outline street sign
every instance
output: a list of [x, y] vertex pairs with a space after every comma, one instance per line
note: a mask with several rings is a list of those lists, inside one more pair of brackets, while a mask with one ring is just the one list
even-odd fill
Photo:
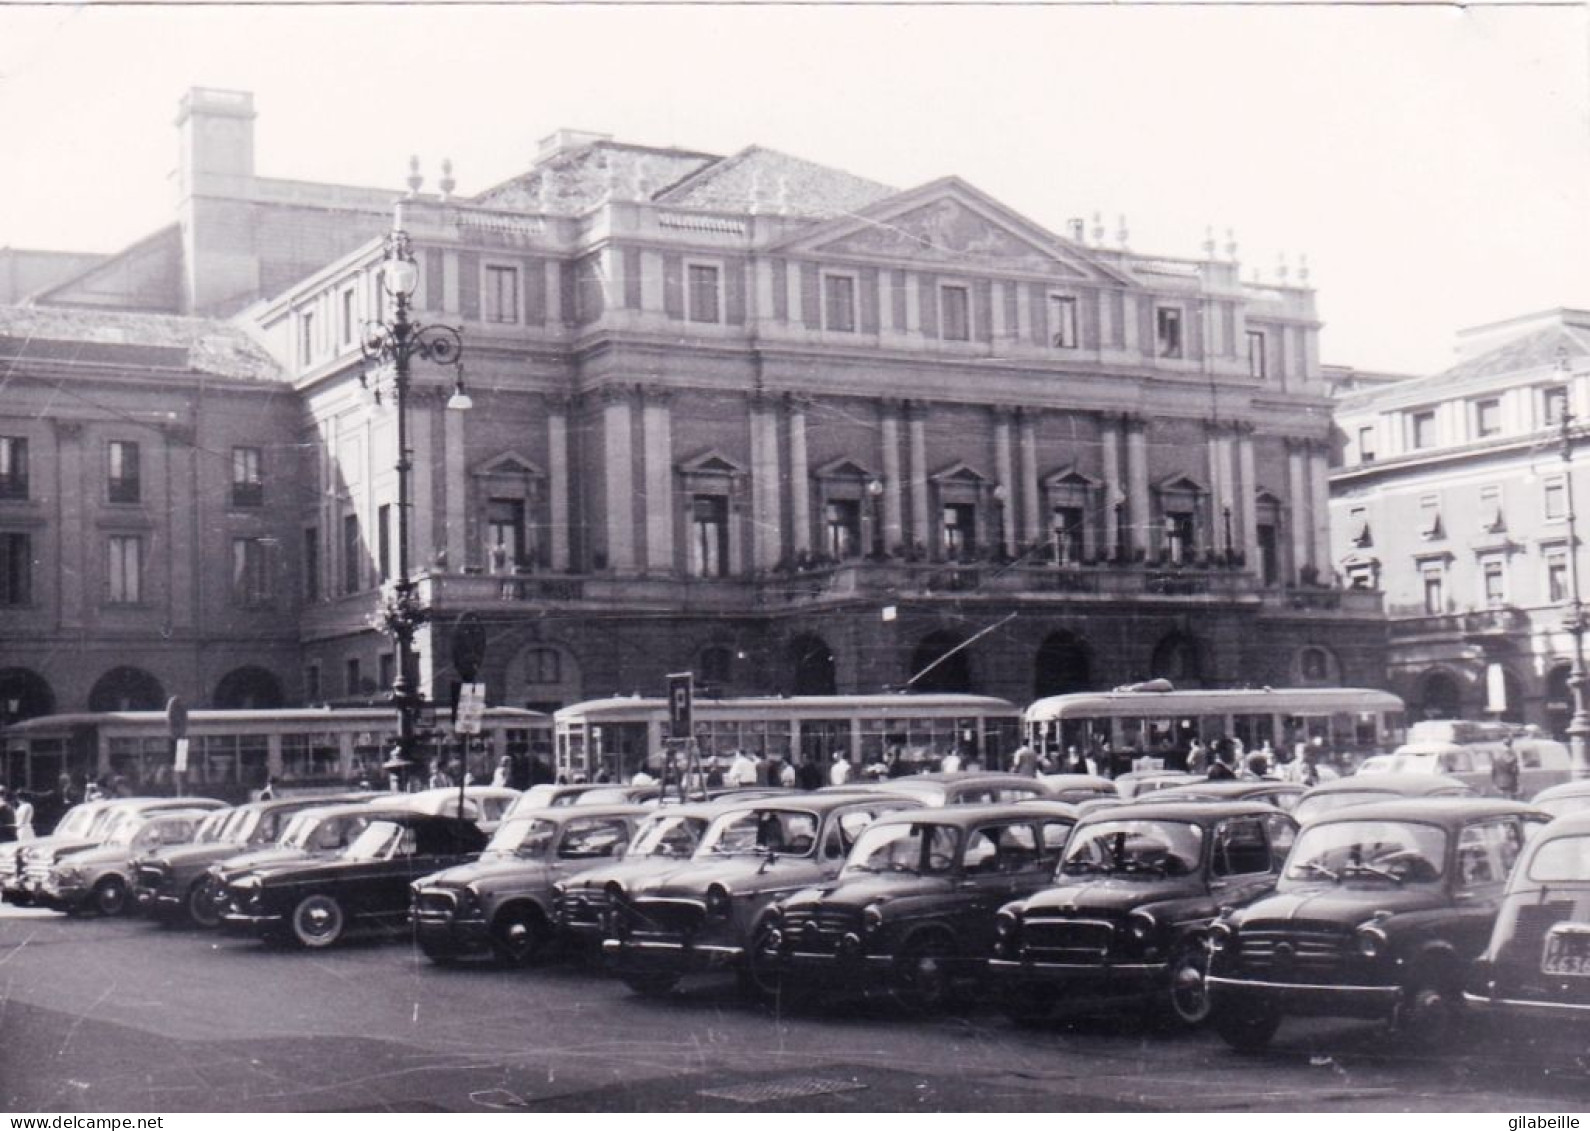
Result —
[[179, 773], [186, 773], [189, 767], [189, 740], [184, 737], [175, 740], [175, 753], [174, 770]]
[[484, 683], [471, 682], [461, 684], [456, 719], [455, 732], [459, 734], [477, 735], [481, 733], [484, 713], [486, 707]]
[[461, 680], [467, 683], [474, 682], [484, 659], [487, 644], [485, 626], [477, 614], [467, 610], [457, 618], [452, 635], [452, 660]]
[[667, 674], [669, 694], [669, 712], [670, 734], [675, 737], [688, 737], [692, 734], [693, 692], [693, 672]]
[[166, 706], [166, 715], [169, 735], [174, 739], [181, 739], [186, 736], [188, 723], [188, 712], [184, 700], [179, 696], [171, 696]]

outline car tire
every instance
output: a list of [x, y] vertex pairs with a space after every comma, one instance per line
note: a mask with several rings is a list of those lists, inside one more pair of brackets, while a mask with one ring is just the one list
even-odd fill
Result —
[[500, 911], [493, 920], [490, 931], [492, 948], [498, 959], [505, 965], [522, 967], [534, 965], [545, 959], [553, 940], [553, 932], [544, 915], [535, 907], [521, 903], [507, 906]]
[[337, 900], [327, 895], [318, 893], [304, 897], [294, 908], [290, 917], [290, 924], [293, 936], [301, 946], [312, 949], [319, 949], [333, 945], [342, 937], [346, 924], [345, 915]]
[[740, 990], [746, 996], [767, 1004], [773, 1004], [789, 998], [789, 984], [775, 956], [769, 954], [767, 942], [771, 928], [763, 927], [755, 930], [744, 957], [744, 964], [738, 972], [737, 978]]
[[928, 1013], [942, 1009], [952, 997], [950, 964], [955, 954], [955, 947], [948, 936], [935, 931], [909, 939], [897, 954], [891, 974], [890, 991], [896, 1002], [911, 1012]]
[[90, 899], [94, 911], [102, 917], [115, 917], [127, 914], [130, 906], [130, 896], [126, 882], [117, 876], [106, 876], [97, 882], [91, 892]]
[[1432, 973], [1406, 987], [1394, 1027], [1400, 1038], [1413, 1047], [1423, 1050], [1441, 1049], [1456, 1042], [1460, 1036], [1467, 1020], [1459, 984], [1450, 974]]
[[1211, 1026], [1228, 1046], [1241, 1053], [1255, 1053], [1263, 1051], [1269, 1044], [1280, 1027], [1282, 1015], [1273, 1008], [1248, 1006], [1237, 1008], [1215, 1008], [1211, 1014]]
[[631, 973], [622, 976], [622, 980], [634, 993], [646, 997], [662, 997], [668, 995], [677, 984], [679, 979], [677, 975], [666, 973]]
[[1188, 941], [1177, 947], [1167, 967], [1167, 978], [1162, 1014], [1164, 1020], [1179, 1028], [1192, 1029], [1201, 1026], [1210, 1018], [1211, 1006], [1207, 983], [1208, 953], [1200, 943]]
[[195, 881], [189, 890], [185, 905], [186, 914], [190, 922], [199, 928], [212, 929], [219, 926], [221, 913], [217, 903], [215, 886], [210, 877], [206, 876]]

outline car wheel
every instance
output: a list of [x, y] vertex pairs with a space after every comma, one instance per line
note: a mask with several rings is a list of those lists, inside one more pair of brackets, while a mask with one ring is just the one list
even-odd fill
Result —
[[665, 973], [634, 973], [622, 975], [622, 980], [634, 993], [648, 997], [664, 997], [671, 992], [679, 980], [677, 975]]
[[908, 941], [896, 957], [892, 974], [891, 992], [897, 1002], [913, 1012], [929, 1012], [942, 1008], [951, 997], [950, 963], [954, 955], [954, 948], [949, 938], [936, 932]]
[[220, 914], [214, 882], [209, 876], [199, 878], [190, 888], [186, 902], [186, 907], [189, 919], [195, 925], [202, 928], [214, 928], [220, 924]]
[[127, 885], [120, 877], [108, 876], [99, 881], [92, 890], [91, 897], [93, 909], [101, 916], [112, 917], [125, 914], [129, 906], [129, 895]]
[[1399, 1035], [1410, 1044], [1422, 1049], [1440, 1048], [1455, 1041], [1460, 1034], [1466, 1019], [1459, 987], [1451, 977], [1435, 975], [1406, 987], [1394, 1025]]
[[1210, 999], [1206, 981], [1208, 957], [1204, 947], [1197, 943], [1184, 943], [1174, 954], [1168, 966], [1168, 984], [1166, 988], [1165, 1011], [1166, 1019], [1183, 1028], [1194, 1028], [1206, 1022], [1211, 1012]]
[[1212, 1011], [1212, 1025], [1218, 1035], [1234, 1050], [1245, 1053], [1256, 1053], [1266, 1048], [1280, 1027], [1282, 1015], [1269, 1007], [1249, 1006], [1219, 1008]]
[[763, 926], [754, 932], [750, 945], [745, 952], [744, 963], [738, 974], [739, 987], [743, 993], [765, 1003], [772, 1003], [788, 995], [788, 985], [778, 961], [777, 954], [769, 944], [771, 929]]
[[521, 966], [533, 965], [545, 957], [552, 941], [552, 931], [544, 916], [533, 907], [521, 904], [504, 908], [494, 919], [491, 929], [491, 941], [494, 952], [501, 961], [508, 965]]
[[322, 894], [313, 894], [302, 899], [293, 910], [291, 918], [291, 929], [298, 943], [307, 948], [322, 948], [332, 945], [341, 938], [345, 925], [345, 917], [339, 903], [332, 897]]

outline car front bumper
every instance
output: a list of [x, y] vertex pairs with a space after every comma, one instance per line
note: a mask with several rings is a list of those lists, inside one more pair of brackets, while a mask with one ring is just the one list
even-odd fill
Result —
[[1397, 985], [1308, 983], [1243, 978], [1211, 974], [1205, 979], [1215, 1008], [1268, 1008], [1290, 1015], [1347, 1017], [1369, 1020], [1389, 1020], [1395, 1016], [1402, 1000], [1402, 989]]
[[466, 955], [485, 953], [492, 949], [488, 925], [483, 917], [460, 917], [449, 915], [411, 913], [410, 920], [416, 939], [426, 952]]
[[1016, 959], [990, 958], [985, 965], [989, 978], [996, 985], [1019, 991], [1021, 987], [1052, 987], [1062, 992], [1065, 1000], [1078, 1004], [1143, 999], [1163, 991], [1166, 984], [1167, 968], [1164, 962], [1128, 962], [1101, 964], [1039, 962]]
[[746, 948], [736, 944], [650, 936], [631, 936], [623, 938], [606, 938], [602, 944], [602, 953], [616, 968], [623, 971], [688, 973], [712, 971], [743, 963]]

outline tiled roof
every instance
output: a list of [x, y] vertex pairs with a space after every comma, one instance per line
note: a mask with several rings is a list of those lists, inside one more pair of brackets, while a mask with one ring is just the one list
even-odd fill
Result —
[[1341, 397], [1337, 403], [1342, 411], [1353, 411], [1369, 407], [1383, 400], [1395, 399], [1399, 403], [1445, 399], [1464, 389], [1482, 389], [1495, 384], [1497, 378], [1553, 366], [1562, 355], [1571, 360], [1590, 356], [1590, 330], [1558, 323], [1521, 336], [1433, 375], [1413, 378], [1387, 385], [1356, 390]]
[[531, 171], [477, 195], [475, 204], [536, 212], [546, 208], [555, 213], [577, 214], [597, 205], [613, 190], [621, 198], [632, 198], [641, 190], [648, 196], [720, 160], [715, 155], [672, 149], [633, 146], [597, 141], [557, 154], [538, 163]]
[[0, 306], [0, 355], [12, 358], [20, 357], [182, 370], [234, 379], [270, 382], [287, 380], [286, 374], [253, 339], [239, 328], [225, 321], [164, 315], [28, 306]]
[[758, 146], [752, 146], [696, 172], [656, 195], [656, 201], [695, 208], [746, 211], [754, 198], [765, 211], [787, 210], [790, 214], [824, 218], [852, 213], [897, 191], [891, 187], [835, 169]]

